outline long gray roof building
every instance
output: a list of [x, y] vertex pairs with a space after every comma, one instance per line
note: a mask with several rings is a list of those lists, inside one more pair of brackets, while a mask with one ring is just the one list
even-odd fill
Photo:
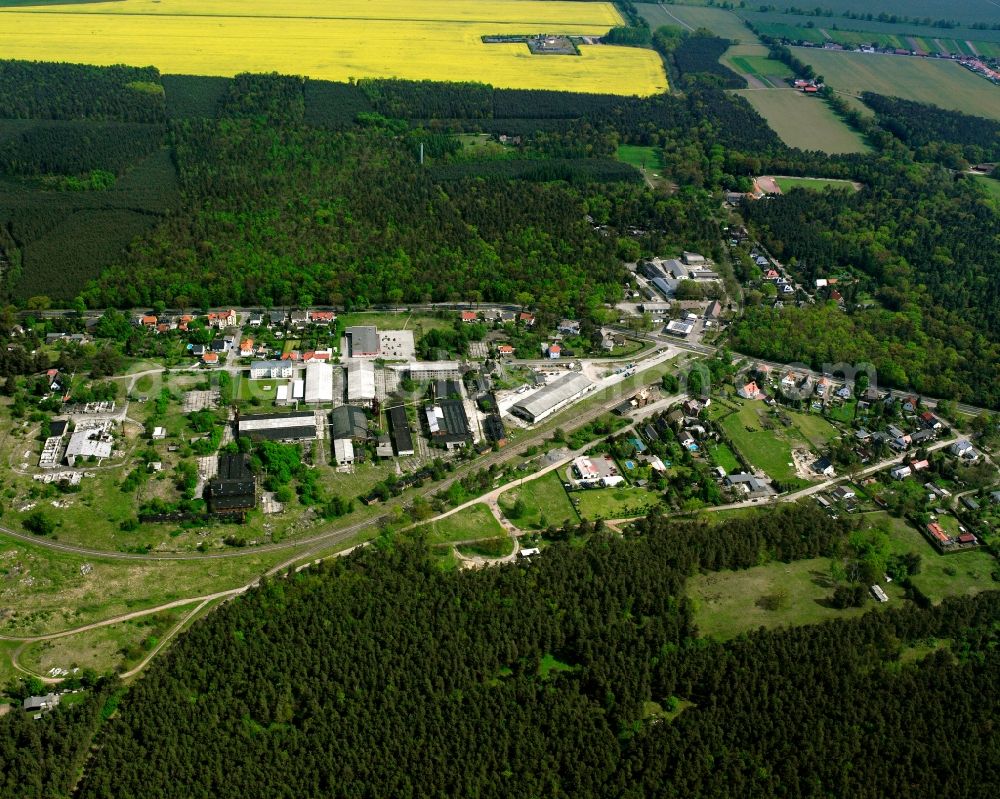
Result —
[[532, 423], [536, 423], [564, 407], [594, 387], [594, 383], [583, 374], [572, 372], [561, 376], [554, 381], [514, 405], [510, 411]]

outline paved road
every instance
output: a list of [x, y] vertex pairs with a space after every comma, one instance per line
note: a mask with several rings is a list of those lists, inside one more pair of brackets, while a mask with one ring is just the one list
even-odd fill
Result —
[[[765, 498], [748, 499], [733, 503], [703, 508], [703, 512], [713, 512], [758, 507], [780, 503], [791, 502], [819, 493], [847, 480], [854, 480], [889, 468], [900, 463], [903, 456], [897, 453], [894, 457], [887, 458], [863, 469], [849, 474], [830, 478], [797, 491]], [[927, 448], [928, 452], [939, 450], [958, 440], [956, 436], [935, 443]], [[643, 516], [605, 520], [606, 524], [612, 525], [630, 523]]]

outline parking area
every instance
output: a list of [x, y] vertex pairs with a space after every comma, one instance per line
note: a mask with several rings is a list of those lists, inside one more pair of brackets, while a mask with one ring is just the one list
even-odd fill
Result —
[[387, 331], [379, 331], [380, 347], [380, 357], [389, 360], [400, 360], [411, 361], [415, 360], [415, 345], [413, 332], [408, 330], [389, 330]]

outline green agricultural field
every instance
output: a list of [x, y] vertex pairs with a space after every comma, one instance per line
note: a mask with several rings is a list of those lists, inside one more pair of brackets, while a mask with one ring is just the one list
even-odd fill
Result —
[[[971, 595], [988, 590], [997, 590], [998, 584], [991, 575], [1000, 568], [1000, 562], [986, 551], [981, 549], [944, 555], [938, 554], [921, 533], [905, 521], [881, 512], [866, 516], [869, 522], [889, 531], [892, 552], [901, 554], [914, 552], [922, 556], [921, 572], [911, 578], [915, 586], [935, 603], [950, 595]], [[952, 523], [954, 519], [942, 521], [946, 525]]]
[[[916, 19], [946, 19], [966, 26], [977, 23], [1000, 24], [1000, 9], [988, 0], [881, 0], [874, 4], [868, 0], [825, 0], [817, 5], [826, 10], [832, 11], [836, 16], [816, 18], [767, 12], [766, 17], [789, 17], [804, 24], [813, 19], [817, 28], [835, 25], [854, 28], [872, 26], [900, 27], [903, 23], [884, 23], [844, 18], [838, 16], [847, 12], [858, 14], [882, 13]], [[909, 27], [922, 31], [948, 31], [943, 29], [909, 25]], [[741, 15], [753, 18], [766, 15], [751, 11], [740, 11]]]
[[882, 21], [875, 19], [818, 18], [774, 11], [741, 10], [738, 14], [763, 35], [795, 41], [806, 41], [815, 44], [835, 42], [850, 48], [871, 44], [881, 47], [899, 48], [931, 54], [993, 55], [1000, 40], [1000, 31], [991, 29], [955, 28], [934, 28], [912, 23]]
[[[768, 628], [818, 623], [828, 619], [856, 616], [876, 606], [872, 601], [866, 607], [841, 610], [832, 607], [827, 601], [835, 589], [829, 578], [830, 561], [824, 557], [786, 563], [776, 562], [741, 571], [712, 572], [694, 577], [688, 582], [688, 595], [695, 605], [695, 622], [702, 635], [723, 640], [763, 626]], [[902, 598], [902, 590], [892, 584], [888, 589], [891, 608]]]
[[751, 76], [768, 83], [775, 88], [781, 88], [785, 86], [780, 79], [793, 77], [791, 70], [782, 62], [759, 55], [726, 55], [728, 62], [737, 73]]
[[442, 519], [423, 525], [420, 529], [427, 532], [428, 541], [432, 544], [448, 543], [496, 538], [505, 535], [505, 531], [485, 504], [476, 504]]
[[[549, 524], [560, 525], [564, 522], [574, 524], [579, 521], [579, 517], [568, 497], [557, 472], [551, 472], [538, 479], [525, 482], [520, 486], [505, 492], [499, 500], [504, 513], [520, 529], [539, 529]], [[519, 498], [524, 505], [524, 513], [518, 516], [511, 515]]]
[[758, 38], [742, 21], [735, 13], [724, 9], [687, 5], [663, 5], [648, 3], [639, 3], [636, 8], [653, 30], [663, 25], [678, 27], [691, 31], [701, 28], [707, 28], [720, 37], [747, 43], [759, 43]]
[[794, 48], [796, 56], [808, 63], [836, 90], [857, 95], [869, 91], [935, 105], [948, 109], [1000, 120], [1000, 90], [984, 79], [977, 76], [954, 62], [935, 59], [830, 51], [811, 48]]
[[868, 148], [861, 136], [845, 124], [821, 98], [807, 95], [791, 89], [758, 90], [748, 89], [735, 92], [746, 98], [776, 132], [787, 145], [806, 150], [818, 150], [832, 154], [868, 152]]
[[794, 188], [802, 188], [810, 190], [841, 189], [847, 189], [853, 192], [858, 190], [857, 186], [851, 181], [834, 179], [820, 178], [792, 177], [776, 177], [775, 181], [783, 193], [789, 191]]
[[642, 515], [649, 509], [658, 504], [660, 497], [656, 494], [645, 489], [636, 487], [615, 487], [574, 492], [570, 496], [577, 502], [576, 507], [581, 517], [592, 520], [600, 519], [629, 518]]
[[912, 49], [912, 45], [905, 36], [889, 33], [861, 31], [833, 30], [828, 31], [832, 40], [838, 43], [853, 48], [866, 44], [873, 44], [879, 47], [894, 48], [899, 48], [908, 50]]
[[780, 39], [786, 39], [798, 41], [807, 41], [817, 44], [821, 44], [829, 40], [819, 28], [810, 28], [797, 25], [779, 22], [755, 22], [755, 27], [764, 35]]

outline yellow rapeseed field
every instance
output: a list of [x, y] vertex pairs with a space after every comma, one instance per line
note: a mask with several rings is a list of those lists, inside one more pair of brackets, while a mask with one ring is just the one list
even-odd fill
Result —
[[551, 33], [599, 36], [622, 20], [611, 3], [534, 0], [434, 0], [421, 3], [403, 3], [386, 0], [293, 0], [122, 0], [102, 3], [0, 8], [0, 57], [98, 64], [154, 65], [165, 73], [231, 76], [239, 72], [279, 72], [332, 80], [368, 77], [482, 81], [500, 87], [648, 95], [665, 90], [668, 83], [658, 56], [649, 50], [598, 45], [581, 47], [581, 56], [531, 55], [525, 44], [484, 45], [481, 35]]

